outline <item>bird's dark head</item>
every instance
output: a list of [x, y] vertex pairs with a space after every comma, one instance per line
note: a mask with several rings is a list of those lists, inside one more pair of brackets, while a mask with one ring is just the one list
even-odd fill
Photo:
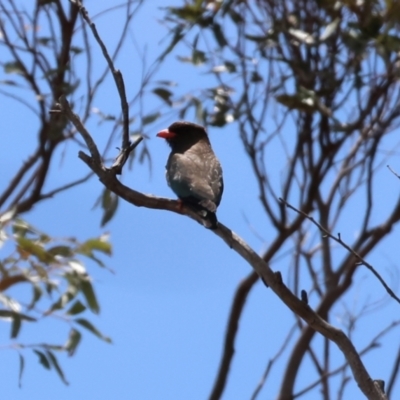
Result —
[[157, 134], [158, 137], [164, 138], [174, 151], [183, 146], [189, 147], [196, 143], [200, 141], [205, 141], [209, 143], [208, 137], [205, 129], [203, 126], [193, 123], [185, 121], [177, 121], [172, 124], [166, 129], [160, 131]]

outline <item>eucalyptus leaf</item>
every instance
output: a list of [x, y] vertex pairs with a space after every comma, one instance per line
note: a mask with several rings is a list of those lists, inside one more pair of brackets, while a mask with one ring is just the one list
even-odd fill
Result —
[[109, 343], [111, 343], [112, 342], [110, 338], [104, 335], [91, 323], [87, 320], [82, 318], [79, 318], [74, 321], [79, 324], [99, 338]]
[[77, 330], [73, 328], [72, 328], [69, 333], [69, 337], [64, 347], [68, 354], [70, 356], [74, 355], [75, 352], [80, 342], [82, 337], [81, 333]]
[[38, 350], [34, 349], [33, 352], [39, 357], [39, 361], [45, 368], [50, 370], [51, 369], [51, 365], [46, 356], [44, 353]]
[[21, 389], [22, 385], [22, 378], [24, 370], [25, 364], [25, 360], [23, 356], [19, 352], [19, 371], [18, 384]]
[[153, 94], [154, 93], [167, 103], [167, 104], [171, 106], [172, 104], [171, 98], [172, 94], [172, 92], [164, 88], [157, 88], [153, 90]]
[[55, 368], [55, 369], [62, 381], [67, 385], [69, 385], [68, 381], [67, 381], [63, 372], [54, 353], [49, 350], [46, 351], [50, 364]]
[[81, 289], [83, 294], [90, 309], [93, 313], [98, 314], [100, 311], [100, 307], [95, 294], [93, 287], [91, 283], [88, 279], [83, 279], [81, 282]]

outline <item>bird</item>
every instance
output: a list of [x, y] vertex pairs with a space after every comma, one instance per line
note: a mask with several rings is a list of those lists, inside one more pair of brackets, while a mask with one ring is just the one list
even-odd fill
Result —
[[178, 121], [173, 123], [167, 128], [157, 133], [157, 137], [164, 138], [171, 148], [171, 152], [168, 158], [166, 166], [166, 177], [168, 185], [178, 197], [182, 203], [195, 210], [204, 220], [208, 221], [208, 227], [212, 229], [217, 229], [217, 223], [216, 210], [220, 203], [224, 189], [222, 168], [220, 163], [213, 151], [206, 131], [203, 126], [187, 121]]

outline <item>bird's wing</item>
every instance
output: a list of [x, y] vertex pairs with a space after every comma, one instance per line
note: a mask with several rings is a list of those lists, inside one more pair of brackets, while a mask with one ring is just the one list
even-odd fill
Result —
[[224, 185], [223, 184], [223, 177], [222, 168], [217, 158], [215, 157], [214, 156], [209, 165], [210, 175], [210, 185], [214, 195], [214, 200], [217, 206], [219, 205], [223, 192]]
[[168, 183], [174, 192], [181, 198], [193, 198], [197, 199], [199, 203], [210, 211], [215, 212], [217, 206], [220, 200], [222, 193], [222, 180], [221, 182], [222, 171], [218, 160], [213, 157], [200, 157], [195, 154], [191, 154], [187, 152], [183, 154], [179, 153], [172, 153], [167, 164], [167, 179]]

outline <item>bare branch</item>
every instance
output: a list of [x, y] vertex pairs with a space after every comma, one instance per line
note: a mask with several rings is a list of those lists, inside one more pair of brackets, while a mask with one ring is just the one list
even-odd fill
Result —
[[126, 97], [126, 92], [123, 77], [120, 71], [115, 68], [114, 63], [112, 59], [108, 53], [108, 51], [97, 31], [96, 25], [92, 22], [90, 18], [86, 9], [79, 0], [70, 0], [72, 4], [76, 4], [83, 18], [87, 22], [91, 29], [96, 40], [101, 48], [103, 54], [113, 75], [119, 95], [121, 103], [121, 107], [123, 115], [123, 129], [122, 150], [128, 151], [130, 143], [129, 138], [129, 110], [128, 103]]
[[[325, 321], [306, 304], [295, 296], [284, 284], [280, 272], [274, 273], [263, 259], [240, 237], [222, 224], [218, 223], [217, 228], [212, 231], [249, 263], [258, 275], [290, 309], [307, 322], [311, 328], [336, 343], [344, 354], [354, 375], [355, 379], [363, 392], [369, 399], [384, 399], [368, 374], [354, 346], [345, 334], [340, 330], [330, 325]], [[196, 213], [185, 206], [182, 211], [179, 202], [142, 194], [125, 186], [116, 179], [115, 171], [105, 168], [102, 163], [97, 147], [87, 130], [83, 127], [78, 118], [69, 108], [68, 102], [63, 97], [60, 101], [61, 109], [71, 121], [82, 135], [89, 148], [91, 156], [81, 153], [80, 156], [96, 174], [100, 180], [108, 189], [135, 206], [171, 211], [177, 213], [184, 214], [204, 225], [204, 220]]]
[[287, 335], [280, 348], [275, 355], [275, 356], [270, 359], [263, 375], [254, 391], [250, 400], [256, 400], [257, 397], [263, 387], [270, 372], [275, 362], [285, 350], [290, 340], [294, 333], [297, 328], [297, 324], [295, 324], [290, 330]]
[[216, 400], [220, 399], [224, 389], [228, 375], [231, 362], [235, 351], [234, 344], [239, 325], [238, 323], [249, 292], [258, 279], [258, 274], [253, 271], [244, 279], [240, 283], [236, 291], [233, 303], [231, 308], [228, 325], [226, 329], [223, 354], [215, 383], [209, 398], [211, 400]]
[[392, 290], [386, 283], [379, 273], [375, 269], [372, 265], [367, 262], [356, 252], [352, 248], [342, 241], [339, 233], [337, 238], [333, 235], [312, 217], [300, 210], [291, 205], [283, 199], [279, 197], [279, 200], [289, 208], [308, 219], [320, 229], [327, 236], [335, 241], [344, 247], [348, 251], [354, 255], [359, 263], [366, 266], [378, 279], [386, 290], [388, 294], [400, 304], [400, 298], [398, 298]]
[[400, 179], [400, 175], [395, 172], [388, 164], [387, 167], [394, 175]]
[[98, 165], [102, 164], [100, 153], [96, 145], [91, 136], [81, 122], [78, 116], [72, 112], [68, 102], [64, 95], [59, 98], [60, 103], [56, 105], [59, 109], [65, 113], [69, 120], [70, 120], [81, 135], [85, 142], [93, 158], [94, 163]]
[[81, 178], [69, 183], [54, 189], [46, 193], [40, 195], [40, 199], [46, 199], [51, 198], [55, 195], [59, 193], [86, 182], [87, 181], [94, 175], [92, 171], [82, 178]]

